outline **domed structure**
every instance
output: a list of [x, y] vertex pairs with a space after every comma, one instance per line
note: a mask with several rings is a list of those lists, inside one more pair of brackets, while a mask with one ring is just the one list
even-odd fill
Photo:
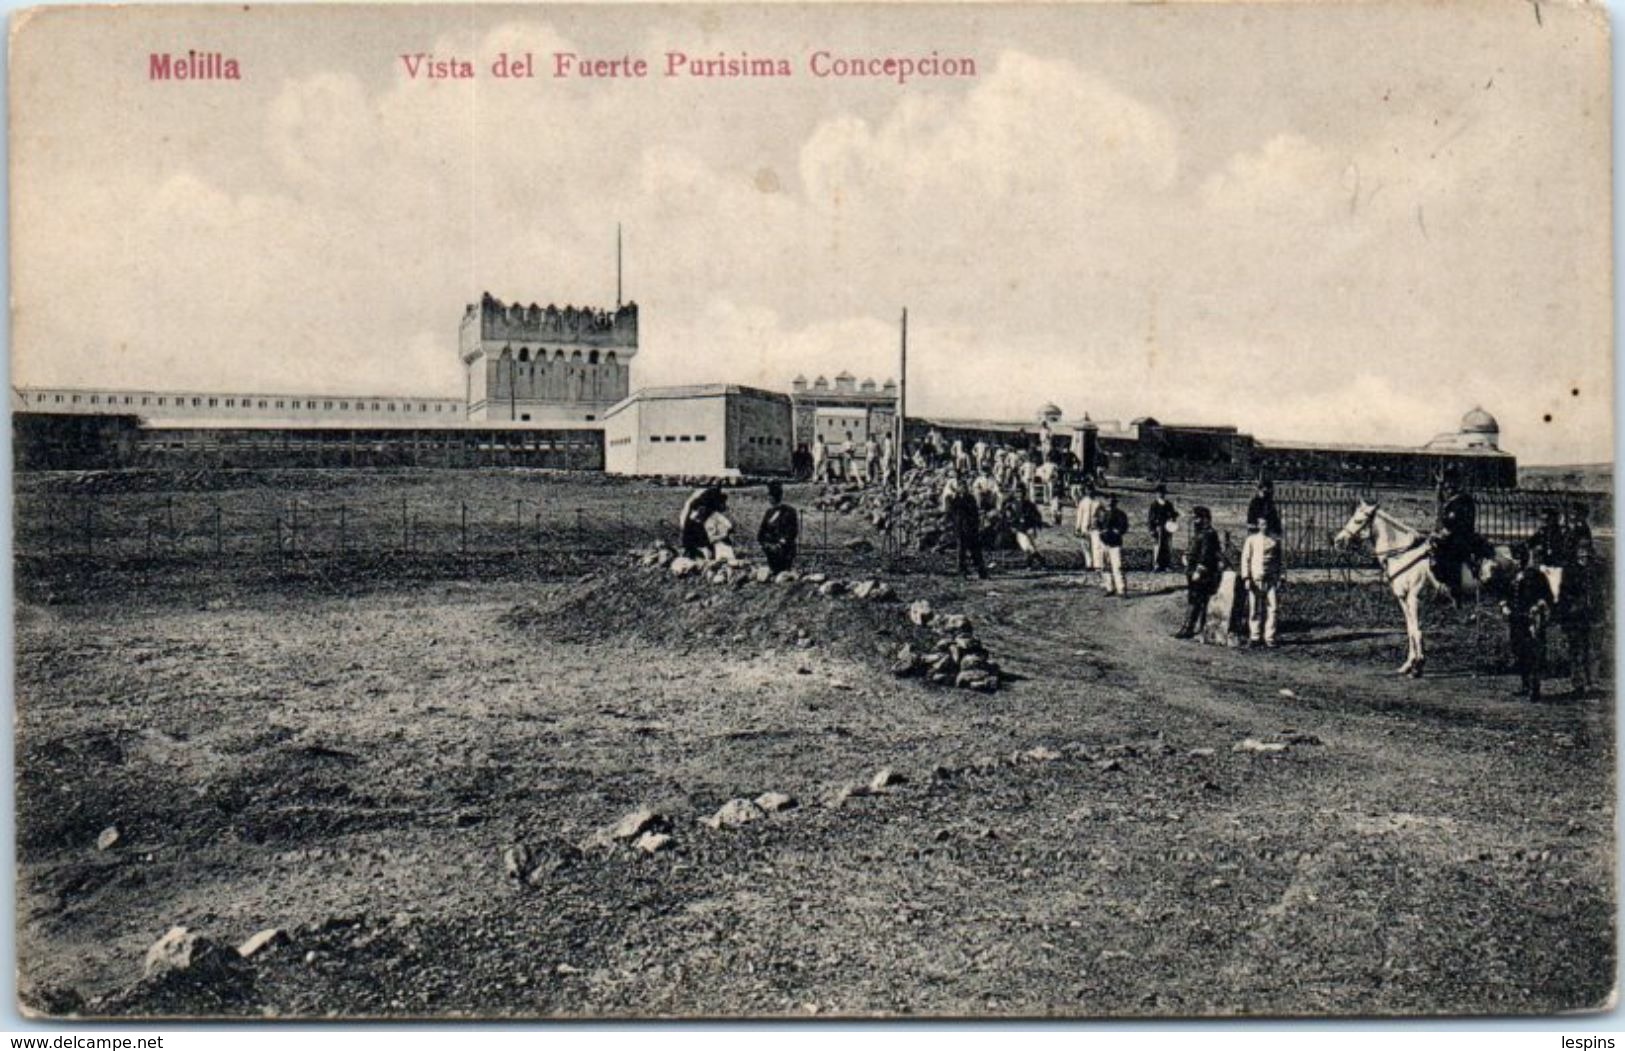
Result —
[[1423, 448], [1434, 449], [1483, 450], [1498, 450], [1499, 436], [1499, 425], [1495, 418], [1481, 407], [1476, 406], [1462, 417], [1457, 431], [1437, 435]]
[[1461, 419], [1460, 431], [1464, 434], [1474, 434], [1499, 435], [1499, 424], [1494, 417], [1480, 407], [1476, 406]]
[[1061, 409], [1053, 403], [1046, 403], [1038, 409], [1037, 417], [1039, 421], [1053, 424], [1059, 421], [1063, 415]]

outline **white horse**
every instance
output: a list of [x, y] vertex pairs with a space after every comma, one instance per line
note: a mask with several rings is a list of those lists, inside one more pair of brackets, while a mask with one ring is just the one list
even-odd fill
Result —
[[[1420, 604], [1424, 593], [1433, 595], [1450, 592], [1434, 573], [1431, 563], [1433, 548], [1426, 533], [1406, 525], [1373, 503], [1361, 500], [1354, 513], [1334, 538], [1334, 545], [1341, 549], [1368, 531], [1373, 537], [1373, 552], [1389, 585], [1399, 602], [1405, 621], [1408, 644], [1407, 658], [1398, 670], [1398, 674], [1422, 678], [1425, 662], [1424, 640], [1420, 624]], [[1470, 562], [1462, 564], [1458, 594], [1476, 596], [1494, 573], [1500, 554], [1498, 549], [1497, 558], [1484, 562], [1483, 577], [1475, 575]]]

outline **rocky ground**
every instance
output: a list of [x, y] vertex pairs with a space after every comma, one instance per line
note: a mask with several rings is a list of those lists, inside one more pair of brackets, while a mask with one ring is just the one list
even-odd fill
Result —
[[[49, 1014], [314, 1016], [1504, 1014], [1582, 1009], [1604, 1003], [1615, 979], [1612, 695], [1520, 703], [1500, 669], [1488, 612], [1434, 614], [1434, 676], [1419, 683], [1391, 676], [1403, 647], [1397, 615], [1374, 589], [1301, 581], [1288, 595], [1286, 644], [1268, 653], [1173, 641], [1183, 600], [1168, 578], [1136, 574], [1130, 599], [1110, 599], [1072, 573], [1001, 568], [988, 583], [918, 572], [888, 576], [896, 602], [818, 594], [818, 583], [723, 583], [636, 564], [624, 553], [509, 572], [428, 568], [398, 581], [383, 566], [313, 575], [254, 566], [183, 572], [21, 565], [18, 622], [19, 953], [24, 1007]], [[930, 650], [935, 632], [907, 615], [916, 600], [965, 618], [1000, 672], [994, 694], [892, 674], [900, 646]]]

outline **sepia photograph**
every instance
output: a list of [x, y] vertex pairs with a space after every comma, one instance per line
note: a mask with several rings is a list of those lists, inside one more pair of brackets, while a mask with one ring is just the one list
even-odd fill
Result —
[[1612, 1010], [1617, 996], [1613, 210], [1609, 15], [1597, 4], [1517, 0], [1373, 0], [1369, 3], [156, 5], [38, 7], [11, 14], [9, 85], [16, 1011], [31, 1020], [1557, 1018]]

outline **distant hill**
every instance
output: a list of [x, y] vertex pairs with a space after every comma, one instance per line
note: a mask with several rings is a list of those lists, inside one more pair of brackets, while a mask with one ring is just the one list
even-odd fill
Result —
[[1612, 491], [1614, 465], [1610, 463], [1545, 466], [1518, 465], [1518, 485], [1523, 488], [1552, 489], [1578, 489], [1592, 491]]

